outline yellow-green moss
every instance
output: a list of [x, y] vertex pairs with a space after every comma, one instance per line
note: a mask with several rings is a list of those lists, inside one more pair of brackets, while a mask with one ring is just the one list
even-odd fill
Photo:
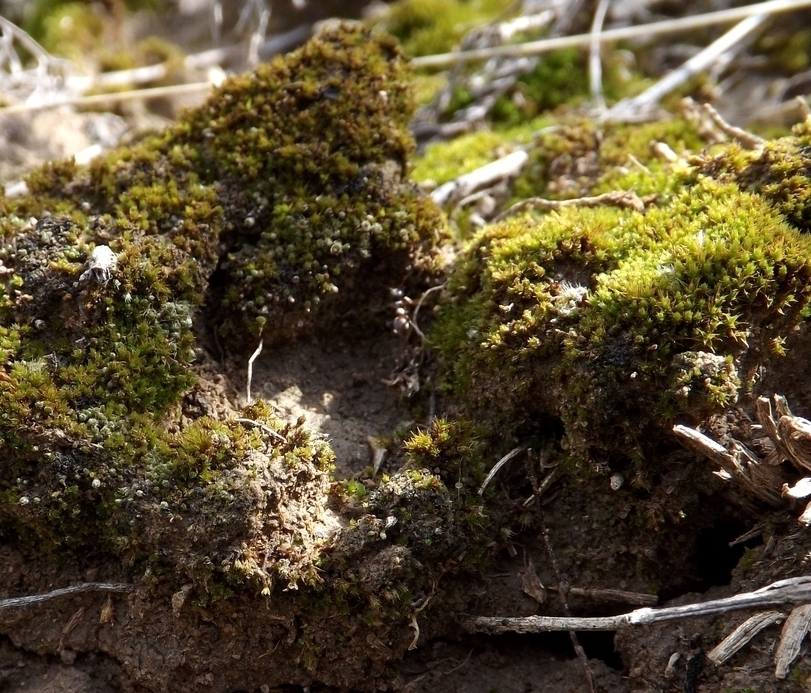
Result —
[[450, 300], [445, 304], [430, 341], [442, 355], [449, 384], [465, 394], [474, 411], [501, 433], [534, 430], [561, 419], [571, 448], [583, 459], [634, 458], [651, 449], [649, 432], [682, 416], [694, 421], [735, 401], [743, 384], [750, 384], [757, 368], [757, 354], [773, 351], [774, 339], [805, 318], [811, 293], [811, 241], [792, 229], [765, 199], [704, 177], [695, 178], [672, 171], [668, 189], [661, 192], [658, 205], [643, 213], [612, 209], [568, 209], [538, 217], [528, 215], [485, 229], [470, 243], [450, 282]]
[[[303, 526], [271, 520], [273, 512], [302, 520], [312, 508], [325, 512], [331, 451], [299, 424], [284, 425], [259, 405], [244, 415], [255, 424], [200, 419], [176, 433], [182, 399], [193, 384], [197, 337], [222, 325], [234, 348], [254, 347], [264, 327], [265, 342], [289, 338], [344, 304], [363, 309], [372, 287], [382, 291], [417, 273], [413, 255], [426, 252], [441, 228], [440, 214], [403, 175], [413, 146], [407, 128], [411, 107], [404, 59], [393, 40], [358, 29], [341, 28], [315, 38], [302, 49], [251, 74], [230, 79], [201, 108], [187, 113], [175, 126], [132, 147], [119, 149], [83, 168], [68, 160], [47, 165], [27, 175], [28, 195], [0, 201], [0, 533], [49, 550], [89, 546], [192, 579], [198, 585], [216, 592], [215, 582], [266, 588], [274, 582], [315, 584], [323, 536], [315, 515]], [[88, 274], [88, 264], [99, 245], [117, 260], [108, 277]]]
[[653, 154], [651, 145], [659, 142], [667, 145], [679, 156], [702, 150], [704, 143], [692, 125], [681, 118], [669, 118], [652, 123], [642, 124], [608, 123], [602, 126], [589, 119], [569, 117], [563, 119], [558, 125], [541, 131], [529, 149], [529, 160], [513, 186], [513, 196], [517, 200], [538, 196], [554, 199], [565, 199], [603, 193], [619, 189], [632, 189], [640, 196], [658, 193], [662, 187], [662, 173], [669, 170], [668, 165]]
[[792, 135], [767, 142], [758, 150], [745, 150], [734, 143], [713, 156], [696, 157], [693, 161], [701, 173], [726, 181], [734, 181], [744, 190], [757, 193], [770, 200], [792, 225], [804, 232], [811, 231], [811, 119], [793, 127]]
[[541, 117], [526, 122], [518, 126], [488, 129], [468, 134], [443, 142], [428, 143], [423, 152], [414, 157], [412, 174], [414, 179], [419, 182], [431, 180], [438, 184], [443, 184], [489, 163], [496, 159], [532, 142], [534, 134], [539, 130], [550, 125], [551, 120]]
[[401, 41], [407, 54], [412, 57], [447, 52], [453, 49], [470, 30], [489, 23], [493, 16], [508, 9], [511, 4], [505, 0], [401, 0], [390, 5], [390, 12], [381, 24], [383, 28]]

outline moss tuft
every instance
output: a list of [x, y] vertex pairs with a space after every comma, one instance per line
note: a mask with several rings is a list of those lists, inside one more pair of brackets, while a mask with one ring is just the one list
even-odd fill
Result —
[[451, 280], [450, 294], [430, 339], [442, 356], [449, 385], [465, 394], [478, 418], [504, 433], [536, 429], [543, 421], [562, 420], [571, 450], [582, 459], [627, 458], [650, 451], [648, 432], [683, 417], [695, 421], [736, 401], [743, 385], [752, 383], [760, 355], [772, 350], [774, 338], [804, 319], [811, 294], [811, 242], [791, 228], [765, 199], [707, 178], [673, 174], [680, 181], [645, 213], [613, 209], [565, 209], [558, 213], [513, 219], [482, 231], [469, 245]]
[[[88, 546], [196, 583], [203, 598], [244, 585], [259, 589], [317, 583], [320, 550], [333, 534], [326, 508], [332, 452], [299, 423], [284, 425], [260, 404], [244, 414], [248, 423], [201, 418], [178, 430], [179, 402], [195, 381], [196, 336], [203, 332], [202, 307], [239, 348], [263, 332], [267, 342], [292, 337], [350, 301], [356, 309], [368, 300], [362, 290], [399, 284], [441, 228], [439, 213], [405, 178], [404, 167], [413, 146], [407, 128], [411, 103], [405, 78], [406, 62], [391, 39], [345, 27], [323, 34], [289, 56], [225, 83], [203, 107], [189, 112], [169, 130], [81, 167], [70, 161], [46, 165], [27, 176], [28, 196], [0, 199], [0, 533], [47, 551]], [[100, 256], [108, 263], [103, 270], [92, 269]]]
[[700, 173], [722, 180], [735, 182], [744, 190], [757, 193], [770, 200], [792, 225], [804, 232], [811, 232], [811, 119], [793, 128], [792, 135], [765, 142], [758, 150], [745, 150], [733, 143], [714, 156], [696, 157], [693, 162]]
[[390, 12], [381, 24], [383, 28], [401, 41], [407, 54], [412, 57], [452, 51], [467, 32], [479, 25], [484, 25], [490, 22], [493, 16], [508, 9], [511, 3], [502, 0], [401, 0], [390, 5]]

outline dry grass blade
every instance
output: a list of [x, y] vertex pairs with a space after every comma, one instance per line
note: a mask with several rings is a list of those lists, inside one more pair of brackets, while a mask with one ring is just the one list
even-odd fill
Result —
[[655, 113], [661, 100], [695, 76], [707, 70], [723, 56], [753, 37], [759, 29], [764, 26], [770, 16], [764, 13], [748, 17], [696, 55], [665, 76], [654, 85], [636, 97], [619, 102], [606, 114], [606, 118], [612, 120], [637, 120], [646, 118]]
[[251, 356], [248, 361], [247, 371], [246, 398], [247, 404], [252, 404], [252, 396], [251, 392], [253, 372], [253, 365], [255, 361], [261, 353], [263, 348], [263, 339], [261, 339], [258, 346]]
[[[787, 12], [811, 6], [811, 0], [772, 0], [767, 2], [708, 13], [650, 23], [643, 25], [606, 30], [600, 34], [600, 43], [606, 43], [627, 40], [651, 39], [657, 36], [689, 32], [701, 28], [740, 21], [748, 17], [759, 14], [770, 15]], [[590, 34], [585, 34], [547, 39], [519, 44], [419, 57], [413, 58], [412, 63], [415, 67], [445, 67], [465, 62], [488, 60], [492, 58], [539, 55], [566, 48], [579, 47], [589, 47], [594, 37]]]
[[86, 107], [102, 105], [109, 105], [118, 102], [142, 100], [163, 97], [167, 97], [204, 92], [210, 90], [214, 84], [210, 82], [189, 83], [150, 88], [132, 90], [87, 96], [70, 96], [49, 102], [18, 104], [0, 109], [0, 115], [9, 115], [32, 112], [66, 105], [80, 107]]
[[610, 0], [599, 0], [593, 19], [591, 28], [592, 40], [589, 51], [589, 76], [591, 95], [594, 105], [600, 113], [604, 113], [606, 106], [602, 84], [602, 71], [600, 34], [603, 28], [603, 24], [610, 4]]
[[483, 482], [478, 492], [479, 496], [483, 495], [486, 488], [502, 467], [508, 462], [529, 448], [527, 444], [520, 446], [513, 449], [501, 458], [493, 467]]

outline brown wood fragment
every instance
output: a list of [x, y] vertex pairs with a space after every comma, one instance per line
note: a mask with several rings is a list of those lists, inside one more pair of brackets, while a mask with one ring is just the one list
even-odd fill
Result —
[[530, 559], [525, 569], [521, 573], [521, 585], [522, 591], [536, 601], [540, 605], [546, 601], [547, 592], [538, 575], [531, 559]]
[[785, 614], [779, 611], [767, 611], [754, 615], [742, 623], [720, 643], [706, 655], [716, 666], [722, 665], [747, 644], [762, 630], [785, 619]]
[[811, 471], [811, 422], [803, 418], [789, 415], [782, 415], [778, 422], [778, 432], [791, 462], [803, 472]]
[[786, 679], [791, 666], [799, 655], [802, 641], [811, 629], [811, 604], [805, 604], [792, 610], [783, 627], [779, 644], [775, 653], [775, 678], [780, 679]]

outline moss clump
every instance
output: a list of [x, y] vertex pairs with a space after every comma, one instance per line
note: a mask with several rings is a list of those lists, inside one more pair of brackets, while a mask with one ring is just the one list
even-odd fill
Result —
[[[406, 128], [410, 111], [404, 59], [393, 42], [359, 29], [342, 28], [323, 34], [292, 55], [227, 82], [204, 106], [188, 113], [168, 131], [79, 168], [71, 160], [48, 165], [27, 176], [28, 196], [0, 199], [0, 531], [46, 549], [92, 546], [208, 585], [215, 579], [261, 586], [315, 582], [318, 548], [328, 534], [319, 529], [332, 453], [299, 425], [284, 426], [261, 408], [247, 414], [257, 425], [201, 419], [178, 432], [179, 403], [192, 385], [202, 306], [241, 346], [263, 333], [267, 341], [287, 339], [347, 301], [363, 306], [362, 288], [398, 284], [439, 227], [439, 214], [403, 177], [412, 144]], [[103, 273], [90, 269], [100, 247], [112, 263]]]
[[[325, 442], [316, 439], [298, 423], [282, 424], [261, 404], [244, 413], [279, 436], [268, 435], [258, 424], [255, 428], [235, 421], [221, 422], [204, 417], [178, 433], [162, 432], [154, 419], [142, 415], [125, 422], [98, 408], [86, 407], [72, 423], [66, 416], [64, 429], [36, 428], [29, 437], [36, 439], [25, 458], [4, 467], [4, 476], [19, 474], [12, 485], [4, 477], [0, 518], [4, 533], [13, 527], [23, 543], [43, 549], [94, 547], [98, 551], [115, 554], [129, 563], [147, 564], [152, 571], [195, 582], [203, 595], [243, 585], [268, 590], [279, 581], [283, 587], [317, 583], [316, 559], [326, 539], [323, 514], [333, 456]], [[310, 520], [304, 528], [279, 519], [297, 516], [306, 510]]]
[[735, 182], [744, 190], [756, 193], [771, 201], [792, 225], [804, 232], [811, 232], [811, 120], [793, 127], [792, 135], [767, 142], [757, 150], [745, 150], [733, 143], [714, 156], [696, 157], [693, 162], [700, 173], [722, 180]]
[[510, 7], [510, 3], [503, 0], [472, 0], [468, 1], [452, 0], [402, 0], [391, 5], [389, 14], [382, 23], [383, 28], [401, 41], [407, 54], [413, 56], [425, 55], [448, 52], [454, 48], [467, 32], [479, 25], [484, 25], [490, 22], [493, 16], [505, 11]]
[[202, 107], [190, 112], [168, 131], [135, 147], [117, 151], [81, 170], [68, 163], [59, 163], [29, 175], [30, 197], [9, 206], [19, 217], [64, 211], [83, 227], [109, 215], [110, 237], [131, 233], [160, 236], [192, 256], [208, 279], [219, 262], [208, 299], [225, 336], [248, 332], [267, 341], [283, 340], [310, 327], [318, 317], [352, 300], [346, 293], [362, 281], [370, 289], [382, 273], [406, 273], [416, 249], [430, 243], [442, 225], [438, 212], [405, 178], [405, 163], [414, 146], [407, 128], [412, 109], [404, 58], [393, 40], [352, 29], [324, 34], [291, 55], [260, 67], [252, 74], [228, 80]]
[[663, 186], [662, 174], [670, 176], [668, 165], [654, 156], [650, 146], [657, 142], [664, 143], [680, 155], [701, 150], [704, 144], [694, 127], [683, 119], [675, 118], [653, 123], [632, 125], [615, 123], [598, 126], [593, 121], [577, 118], [569, 118], [557, 126], [540, 131], [529, 150], [529, 161], [513, 186], [513, 195], [518, 201], [535, 195], [553, 199], [568, 199], [620, 189], [632, 189], [641, 196], [659, 193]]
[[584, 460], [627, 459], [653, 451], [650, 429], [671, 424], [677, 416], [694, 421], [735, 401], [743, 384], [751, 385], [760, 358], [774, 349], [779, 336], [804, 319], [811, 294], [811, 241], [793, 230], [762, 196], [741, 192], [736, 186], [673, 172], [668, 188], [660, 192], [658, 205], [643, 213], [612, 209], [569, 209], [539, 217], [528, 215], [485, 229], [470, 243], [450, 282], [450, 295], [430, 339], [442, 356], [449, 384], [465, 394], [477, 416], [502, 433], [535, 431], [549, 420], [562, 420], [570, 449]]

